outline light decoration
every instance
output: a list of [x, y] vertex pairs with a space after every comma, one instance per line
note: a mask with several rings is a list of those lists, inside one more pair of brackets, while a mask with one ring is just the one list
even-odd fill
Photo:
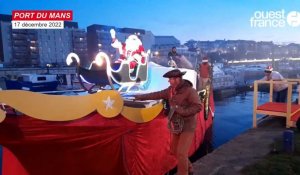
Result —
[[[261, 62], [272, 62], [273, 60], [273, 59], [269, 58], [265, 58], [267, 59], [253, 59], [237, 60], [229, 61], [227, 62], [231, 64], [238, 63], [246, 63]], [[300, 58], [286, 58], [285, 60], [295, 61], [299, 61], [300, 59]], [[274, 61], [280, 61], [281, 59], [276, 58], [275, 60], [274, 58]]]
[[[115, 38], [115, 32], [113, 29], [110, 31], [114, 42], [111, 46], [115, 48], [124, 56], [126, 55], [126, 57], [122, 59], [118, 59], [120, 62], [120, 67], [116, 70], [112, 69], [111, 64], [111, 60], [108, 55], [104, 52], [99, 52], [89, 66], [88, 70], [91, 70], [95, 63], [98, 67], [106, 66], [106, 72], [109, 83], [113, 87], [111, 79], [116, 83], [120, 85], [119, 91], [123, 91], [126, 87], [126, 92], [130, 91], [131, 88], [135, 86], [139, 87], [144, 85], [143, 84], [148, 81], [148, 58], [150, 54], [150, 50], [144, 53], [144, 49], [140, 40], [136, 35], [131, 35], [127, 38], [125, 43], [126, 47], [122, 48], [122, 44]], [[72, 62], [75, 61], [77, 62], [77, 66], [80, 67], [80, 61], [79, 56], [75, 53], [70, 53], [67, 57], [66, 61], [67, 65], [71, 65]], [[89, 82], [85, 79], [84, 75], [79, 72], [78, 75], [84, 82], [92, 84], [94, 82]], [[136, 61], [137, 65], [134, 69], [131, 67], [133, 62]], [[105, 71], [105, 69], [102, 69], [98, 71]], [[102, 46], [99, 42], [98, 47]], [[98, 77], [102, 79], [107, 77]], [[113, 55], [110, 56], [113, 57]]]
[[[261, 62], [272, 62], [272, 59], [268, 58], [264, 59], [254, 59], [250, 60], [248, 59], [242, 60], [238, 60], [228, 61], [229, 64], [242, 63], [246, 63]], [[274, 59], [274, 61], [278, 61], [281, 59]]]

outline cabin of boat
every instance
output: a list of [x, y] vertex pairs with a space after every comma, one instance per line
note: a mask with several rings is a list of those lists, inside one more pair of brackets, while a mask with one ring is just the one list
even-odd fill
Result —
[[6, 87], [8, 89], [19, 89], [33, 91], [37, 92], [42, 91], [51, 91], [56, 90], [57, 86], [58, 86], [59, 82], [57, 79], [57, 75], [47, 74], [21, 74], [20, 76], [15, 79], [5, 79]]

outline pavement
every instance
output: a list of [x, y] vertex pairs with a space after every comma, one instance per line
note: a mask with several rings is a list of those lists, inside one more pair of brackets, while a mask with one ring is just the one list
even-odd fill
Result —
[[285, 118], [273, 117], [268, 117], [263, 121], [259, 124], [257, 128], [252, 128], [214, 150], [212, 153], [208, 154], [200, 159], [193, 163], [195, 175], [239, 175], [241, 170], [246, 166], [254, 163], [258, 161], [271, 152], [273, 148], [274, 141], [283, 138], [283, 131], [287, 130], [285, 129]]

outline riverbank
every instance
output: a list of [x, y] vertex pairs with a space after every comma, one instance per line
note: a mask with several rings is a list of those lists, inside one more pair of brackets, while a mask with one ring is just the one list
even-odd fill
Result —
[[250, 129], [214, 150], [213, 152], [203, 157], [197, 161], [193, 163], [195, 174], [204, 175], [236, 175], [241, 174], [241, 170], [245, 167], [252, 164], [257, 162], [272, 151], [273, 147], [272, 146], [275, 140], [281, 139], [284, 131], [286, 130], [285, 126], [285, 122], [284, 118], [268, 118], [259, 124], [258, 128], [254, 129]]

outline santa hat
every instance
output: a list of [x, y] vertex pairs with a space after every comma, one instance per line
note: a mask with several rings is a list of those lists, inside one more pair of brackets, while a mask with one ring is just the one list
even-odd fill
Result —
[[204, 57], [202, 60], [202, 63], [204, 63], [208, 62], [208, 57]]
[[272, 72], [273, 71], [273, 67], [271, 66], [267, 66], [265, 70], [265, 72]]

